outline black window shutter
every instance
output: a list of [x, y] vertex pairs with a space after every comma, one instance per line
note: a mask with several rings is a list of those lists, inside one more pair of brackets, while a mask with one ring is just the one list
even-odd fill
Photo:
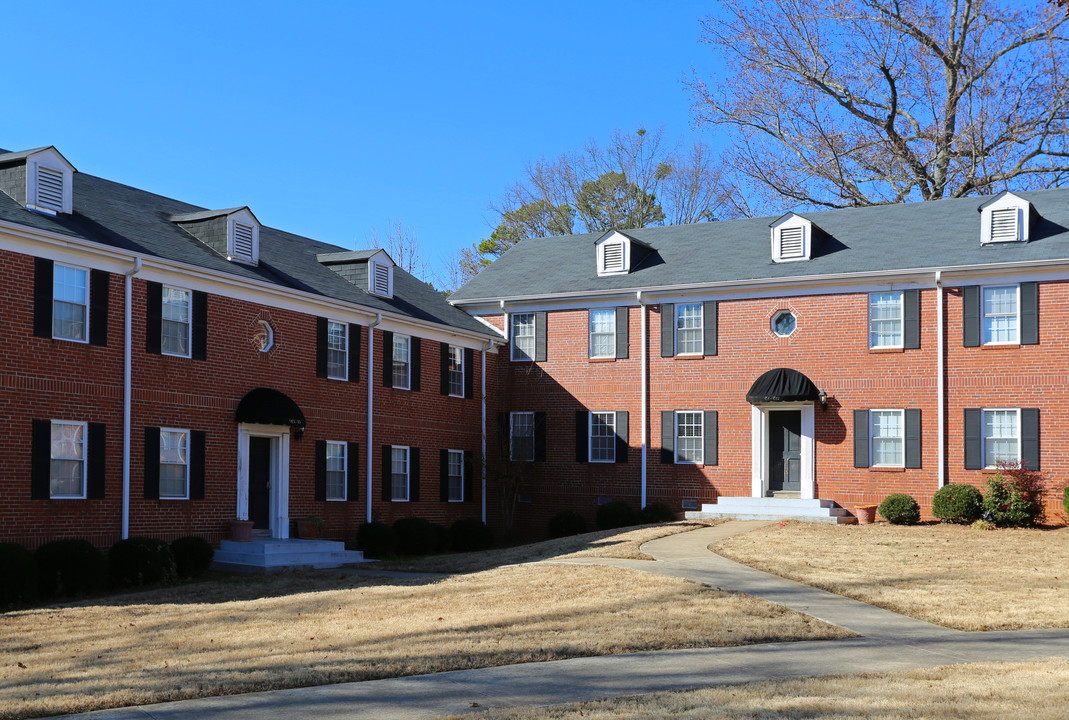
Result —
[[[53, 261], [42, 258], [35, 258], [34, 274], [35, 278], [34, 291], [34, 304], [33, 335], [40, 337], [52, 338], [52, 327], [54, 267]], [[46, 490], [45, 498], [50, 496]]]
[[535, 448], [534, 457], [534, 461], [542, 461], [546, 460], [546, 437], [547, 429], [545, 412], [535, 412], [534, 415], [534, 444]]
[[1033, 345], [1039, 343], [1038, 286], [1037, 282], [1025, 282], [1020, 284], [1020, 310], [1021, 324], [1020, 343], [1024, 345]]
[[904, 316], [903, 329], [903, 348], [908, 349], [920, 349], [920, 292], [917, 288], [903, 291]]
[[446, 343], [440, 343], [440, 394], [445, 395], [449, 395], [449, 366], [450, 346]]
[[328, 341], [329, 327], [328, 319], [323, 317], [316, 317], [316, 376], [323, 378], [328, 377]]
[[110, 296], [110, 272], [93, 268], [90, 273], [89, 339], [90, 344], [100, 346], [107, 346], [109, 304]]
[[869, 411], [866, 409], [857, 409], [853, 411], [854, 437], [854, 468], [866, 468], [870, 467], [869, 446]]
[[440, 501], [447, 502], [449, 498], [449, 451], [446, 449], [440, 449]]
[[661, 357], [673, 357], [675, 354], [674, 342], [675, 338], [675, 304], [661, 304], [660, 309], [661, 331]]
[[905, 451], [904, 464], [905, 468], [922, 468], [921, 408], [909, 408], [904, 411], [905, 427]]
[[190, 430], [189, 462], [189, 499], [194, 500], [204, 500], [205, 491], [206, 431]]
[[534, 360], [541, 362], [546, 361], [547, 357], [547, 312], [541, 311], [535, 313], [535, 355]]
[[464, 451], [463, 478], [463, 502], [474, 502], [475, 497], [474, 488], [474, 480], [473, 453], [470, 451]]
[[498, 445], [503, 456], [511, 460], [511, 436], [510, 417], [509, 413], [503, 412], [498, 414], [498, 430], [499, 434], [498, 441]]
[[383, 383], [384, 387], [393, 387], [393, 332], [387, 331], [382, 331], [383, 372]]
[[982, 454], [982, 410], [974, 408], [965, 408], [964, 413], [964, 469], [982, 469], [984, 465]]
[[148, 281], [146, 285], [146, 318], [145, 331], [146, 353], [161, 354], [162, 350], [162, 283]]
[[383, 445], [381, 451], [381, 467], [382, 481], [381, 496], [383, 501], [392, 501], [392, 447], [389, 445]]
[[347, 442], [347, 449], [346, 467], [347, 501], [357, 501], [359, 497], [360, 463], [359, 465], [359, 443], [355, 442]]
[[156, 427], [146, 427], [144, 431], [144, 500], [159, 500], [160, 466], [160, 429]]
[[1028, 469], [1037, 471], [1041, 469], [1040, 462], [1039, 410], [1035, 408], [1021, 408], [1021, 457], [1022, 465]]
[[348, 380], [351, 382], [359, 382], [360, 374], [361, 344], [361, 326], [355, 323], [350, 323], [348, 327]]
[[981, 341], [980, 336], [981, 319], [980, 314], [980, 287], [975, 285], [962, 287], [963, 309], [963, 347], [978, 347]]
[[51, 421], [35, 419], [32, 422], [31, 451], [31, 472], [30, 495], [31, 499], [50, 499], [50, 457], [51, 435]]
[[326, 500], [326, 462], [327, 442], [324, 440], [315, 440], [314, 486], [314, 500], [318, 501], [322, 501]]
[[704, 465], [709, 466], [714, 466], [718, 465], [718, 416], [717, 411], [705, 411], [704, 416], [703, 439]]
[[588, 462], [589, 454], [589, 412], [585, 410], [578, 410], [576, 414], [575, 434], [576, 440], [576, 462], [583, 463]]
[[106, 428], [104, 423], [88, 423], [87, 452], [87, 498], [96, 499], [105, 498], [106, 458]]
[[422, 365], [421, 358], [421, 339], [418, 337], [410, 337], [410, 390], [414, 392], [421, 390], [421, 369]]
[[714, 301], [707, 301], [703, 303], [703, 356], [713, 356], [717, 355], [718, 349], [717, 345], [718, 331], [718, 302]]
[[615, 328], [616, 332], [615, 337], [615, 357], [618, 359], [625, 359], [629, 357], [629, 307], [617, 307], [615, 311]]
[[628, 463], [629, 438], [629, 419], [628, 412], [624, 411], [618, 411], [615, 416], [616, 426], [615, 463]]
[[464, 351], [464, 365], [463, 369], [464, 379], [464, 397], [469, 399], [473, 397], [474, 387], [474, 350], [467, 347]]
[[199, 291], [192, 291], [192, 350], [191, 355], [194, 360], [207, 360], [207, 337], [208, 327], [207, 294]]
[[674, 464], [675, 460], [675, 415], [674, 411], [661, 411], [661, 463], [666, 464]]
[[412, 446], [409, 450], [409, 500], [415, 502], [420, 500], [420, 449]]

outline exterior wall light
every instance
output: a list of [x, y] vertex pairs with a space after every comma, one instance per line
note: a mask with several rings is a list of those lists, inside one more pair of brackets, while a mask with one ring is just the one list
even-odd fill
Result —
[[821, 390], [818, 395], [822, 410], [827, 411], [828, 395], [825, 390]]

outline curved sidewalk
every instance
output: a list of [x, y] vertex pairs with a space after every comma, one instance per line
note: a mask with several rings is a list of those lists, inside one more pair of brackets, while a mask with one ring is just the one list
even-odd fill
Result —
[[862, 634], [857, 638], [644, 653], [574, 659], [372, 681], [190, 700], [76, 715], [97, 720], [190, 720], [209, 717], [227, 720], [276, 720], [312, 716], [325, 720], [417, 718], [476, 712], [482, 709], [551, 704], [754, 681], [829, 674], [889, 672], [977, 661], [1015, 661], [1052, 657], [1069, 657], [1069, 629], [972, 633], [946, 629], [754, 570], [709, 552], [706, 546], [720, 538], [766, 524], [759, 522], [733, 522], [655, 540], [641, 547], [654, 561], [600, 559], [557, 561], [615, 565], [690, 579], [724, 589], [757, 595]]

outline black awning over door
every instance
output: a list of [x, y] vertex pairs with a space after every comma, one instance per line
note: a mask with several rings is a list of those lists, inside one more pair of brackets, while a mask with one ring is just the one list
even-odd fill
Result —
[[257, 388], [247, 393], [238, 405], [235, 416], [236, 421], [240, 423], [249, 423], [288, 426], [302, 431], [305, 427], [305, 416], [296, 403], [282, 392], [269, 388]]
[[761, 375], [752, 385], [746, 396], [747, 401], [754, 404], [781, 402], [817, 401], [819, 397], [819, 390], [809, 378], [799, 371], [788, 368], [777, 368], [768, 371]]

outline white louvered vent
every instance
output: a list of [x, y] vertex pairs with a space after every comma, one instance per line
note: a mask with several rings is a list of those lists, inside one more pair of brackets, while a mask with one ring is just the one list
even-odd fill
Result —
[[991, 242], [1010, 242], [1019, 240], [1018, 223], [1018, 209], [1013, 207], [993, 210], [991, 214]]
[[254, 247], [254, 232], [251, 226], [235, 222], [234, 227], [234, 233], [233, 252], [234, 256], [249, 259], [253, 259]]
[[606, 243], [603, 249], [604, 254], [603, 261], [603, 272], [608, 273], [617, 272], [621, 272], [625, 270], [624, 257], [624, 247], [622, 243]]
[[42, 166], [37, 166], [37, 183], [35, 204], [40, 207], [59, 212], [63, 212], [63, 196], [64, 192], [62, 172]]
[[390, 296], [390, 271], [388, 266], [378, 263], [372, 263], [372, 285], [371, 292], [384, 296]]
[[799, 258], [804, 257], [803, 227], [790, 227], [779, 230], [779, 259]]

